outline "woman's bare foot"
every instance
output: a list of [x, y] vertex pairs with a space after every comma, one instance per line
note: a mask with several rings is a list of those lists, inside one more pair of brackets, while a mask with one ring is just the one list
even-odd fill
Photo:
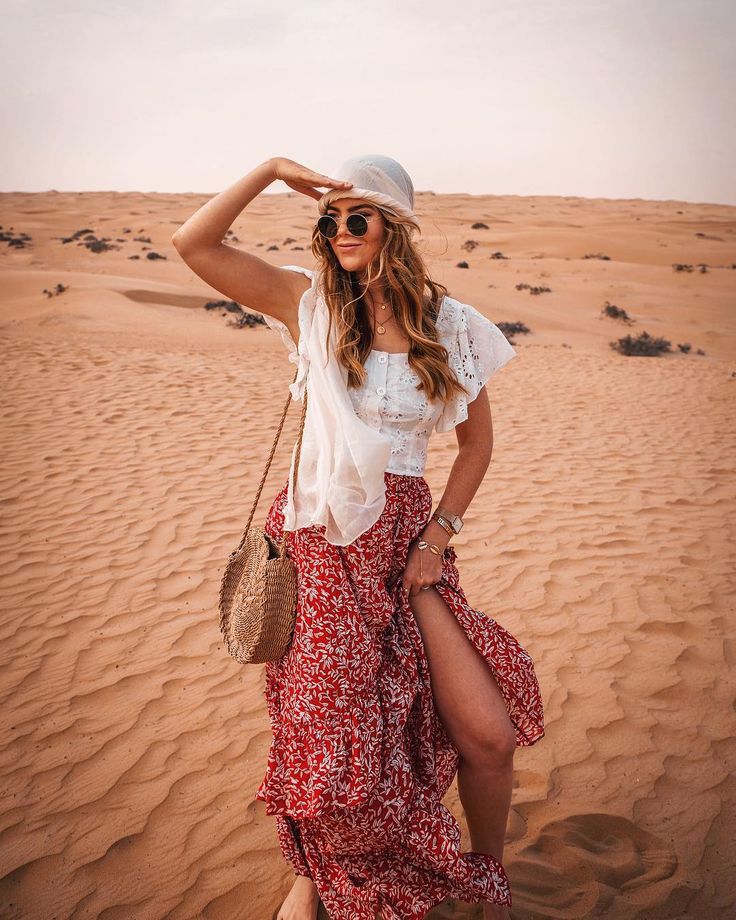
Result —
[[297, 875], [295, 879], [293, 886], [277, 913], [275, 920], [316, 920], [319, 901], [319, 896], [314, 882], [306, 876]]
[[508, 907], [504, 905], [496, 904], [485, 902], [483, 905], [483, 920], [511, 920], [510, 912]]

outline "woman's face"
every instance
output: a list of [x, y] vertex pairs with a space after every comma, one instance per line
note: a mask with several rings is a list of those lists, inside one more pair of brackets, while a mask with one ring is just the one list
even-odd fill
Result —
[[[384, 240], [384, 225], [383, 216], [377, 208], [363, 199], [343, 197], [330, 204], [325, 212], [339, 222], [337, 235], [327, 241], [335, 253], [342, 267], [347, 271], [354, 272], [363, 270], [380, 254]], [[368, 231], [362, 236], [354, 236], [347, 230], [346, 221], [348, 216], [355, 213], [364, 215], [368, 222]]]

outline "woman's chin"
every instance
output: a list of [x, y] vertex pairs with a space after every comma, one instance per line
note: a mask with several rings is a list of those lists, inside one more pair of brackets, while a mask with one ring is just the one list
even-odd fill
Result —
[[363, 269], [367, 263], [367, 261], [364, 255], [358, 256], [359, 255], [341, 253], [338, 257], [341, 264], [346, 270], [353, 271], [357, 271]]

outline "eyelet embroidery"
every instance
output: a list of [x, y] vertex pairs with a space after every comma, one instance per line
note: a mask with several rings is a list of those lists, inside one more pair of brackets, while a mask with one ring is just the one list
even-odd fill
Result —
[[[441, 400], [429, 401], [423, 390], [417, 389], [420, 378], [408, 363], [406, 356], [367, 363], [366, 379], [360, 388], [348, 390], [355, 413], [365, 424], [388, 435], [391, 441], [391, 456], [386, 470], [405, 475], [422, 475], [426, 464], [428, 439], [433, 431], [447, 432], [468, 418], [468, 403], [473, 400], [489, 377], [517, 354], [498, 327], [472, 306], [447, 296], [443, 298], [436, 322], [438, 339], [447, 350], [449, 366], [469, 394], [460, 393], [446, 405]], [[286, 324], [264, 314], [267, 325], [279, 334], [289, 353], [289, 361], [298, 365], [297, 380], [290, 385], [293, 399], [303, 399], [305, 379], [310, 358], [305, 344], [312, 318], [308, 310], [315, 305], [305, 296], [299, 310], [300, 341], [297, 349]], [[304, 274], [313, 280], [313, 271], [289, 265], [284, 267]]]
[[440, 414], [435, 427], [438, 432], [448, 431], [468, 419], [468, 404], [474, 400], [488, 379], [517, 354], [499, 328], [471, 305], [458, 303], [450, 311], [456, 316], [457, 324], [447, 364], [454, 370], [460, 383], [467, 388], [469, 395], [461, 393], [451, 400]]
[[[421, 379], [405, 359], [390, 359], [388, 364], [368, 363], [366, 378], [361, 388], [348, 390], [355, 412], [362, 421], [374, 429], [384, 431], [391, 439], [391, 458], [387, 469], [393, 472], [411, 475], [422, 475], [426, 464], [428, 441], [433, 431], [446, 432], [468, 419], [468, 404], [475, 398], [488, 378], [517, 354], [498, 328], [473, 307], [447, 296], [443, 300], [437, 319], [438, 340], [447, 348], [449, 366], [471, 395], [459, 394], [447, 404], [428, 400], [423, 390], [416, 389]], [[296, 383], [291, 385], [292, 395], [301, 399], [309, 356], [298, 351], [285, 324], [265, 316], [269, 326], [278, 331], [290, 352], [289, 360], [300, 365]], [[385, 387], [385, 392], [377, 396], [377, 386]], [[294, 268], [307, 274], [307, 270]]]

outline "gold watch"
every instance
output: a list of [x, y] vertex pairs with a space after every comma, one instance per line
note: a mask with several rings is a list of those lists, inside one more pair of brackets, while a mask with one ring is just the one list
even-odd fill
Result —
[[460, 516], [452, 514], [439, 506], [432, 515], [432, 519], [436, 520], [451, 536], [459, 533], [463, 526], [463, 522]]

